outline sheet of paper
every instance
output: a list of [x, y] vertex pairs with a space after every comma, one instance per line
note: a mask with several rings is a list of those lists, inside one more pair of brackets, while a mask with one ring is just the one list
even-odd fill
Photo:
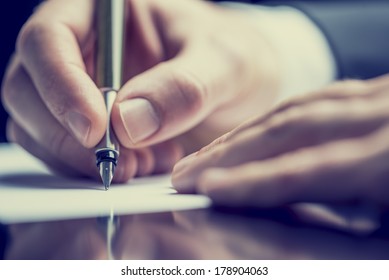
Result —
[[171, 186], [169, 176], [157, 176], [134, 179], [126, 184], [114, 185], [106, 192], [100, 183], [87, 180], [70, 179], [52, 175], [41, 162], [31, 156], [20, 148], [14, 145], [2, 144], [0, 148], [0, 223], [28, 222], [102, 216], [114, 214], [133, 214], [172, 211], [184, 210], [209, 207], [211, 201], [206, 197], [198, 195], [183, 195], [175, 194], [175, 190]]

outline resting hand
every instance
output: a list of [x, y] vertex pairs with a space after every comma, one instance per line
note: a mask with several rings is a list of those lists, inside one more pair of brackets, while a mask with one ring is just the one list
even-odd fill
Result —
[[198, 152], [180, 161], [173, 170], [173, 185], [181, 192], [199, 192], [209, 196], [218, 204], [235, 206], [273, 207], [297, 202], [346, 203], [371, 203], [388, 206], [389, 158], [389, 116], [388, 112], [389, 100], [389, 76], [365, 82], [351, 81], [338, 83], [312, 95], [294, 100], [273, 110], [268, 114], [245, 123]]

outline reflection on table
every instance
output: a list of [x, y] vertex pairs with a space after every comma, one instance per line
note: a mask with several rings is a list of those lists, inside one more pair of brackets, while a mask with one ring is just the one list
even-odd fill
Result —
[[185, 211], [100, 218], [11, 225], [7, 226], [8, 236], [3, 258], [10, 259], [184, 259], [389, 259], [389, 242], [387, 231], [383, 227], [364, 233], [333, 229], [304, 222], [297, 218], [296, 213], [286, 209], [252, 212], [224, 210], [207, 210]]

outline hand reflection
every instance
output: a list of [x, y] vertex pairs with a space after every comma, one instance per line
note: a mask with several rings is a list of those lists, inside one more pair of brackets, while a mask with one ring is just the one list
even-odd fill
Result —
[[99, 259], [107, 259], [107, 248], [103, 230], [100, 229], [95, 219], [90, 219], [86, 220], [49, 222], [9, 225], [9, 231], [11, 242], [7, 247], [5, 254], [5, 259]]
[[121, 226], [113, 244], [113, 253], [116, 258], [123, 259], [389, 259], [389, 242], [378, 238], [349, 235], [340, 232], [317, 228], [287, 225], [279, 222], [257, 218], [241, 217], [199, 211], [201, 212], [182, 212], [174, 213], [168, 218], [169, 222], [161, 222], [160, 218], [138, 217], [121, 221]]
[[[335, 218], [335, 212], [323, 215], [323, 209], [314, 208], [310, 209], [306, 204], [295, 208], [269, 214], [270, 210], [262, 213], [249, 216], [235, 213], [203, 210], [153, 214], [131, 215], [118, 217], [112, 239], [108, 239], [110, 226], [99, 219], [87, 219], [72, 221], [48, 222], [12, 225], [8, 226], [10, 241], [3, 256], [7, 259], [105, 259], [113, 257], [119, 259], [389, 259], [389, 239], [377, 236], [389, 236], [382, 231], [385, 227], [374, 233], [360, 230], [370, 223], [367, 216]], [[315, 224], [331, 223], [337, 225], [338, 231], [330, 230], [326, 227], [315, 227], [308, 225], [305, 221], [310, 218], [315, 220]], [[365, 236], [346, 233], [345, 230], [365, 234]]]

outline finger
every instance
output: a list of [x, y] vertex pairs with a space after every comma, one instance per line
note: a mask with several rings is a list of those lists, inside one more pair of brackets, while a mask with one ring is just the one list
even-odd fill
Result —
[[[56, 166], [56, 161], [68, 162], [68, 167], [64, 168], [64, 172], [71, 167], [76, 169], [83, 174], [92, 176], [96, 173], [96, 169], [93, 165], [93, 151], [87, 149], [81, 146], [60, 124], [51, 114], [43, 103], [30, 78], [22, 66], [15, 61], [8, 74], [7, 82], [3, 90], [3, 100], [11, 116], [17, 124], [13, 125], [17, 142], [29, 151], [36, 154], [40, 158]], [[49, 155], [57, 155], [58, 159], [54, 161], [54, 156]], [[37, 146], [40, 152], [34, 150]], [[81, 162], [76, 160], [80, 158]], [[39, 147], [45, 147], [44, 149]]]
[[266, 123], [252, 127], [241, 127], [203, 149], [196, 154], [180, 161], [174, 168], [173, 177], [173, 183], [179, 191], [187, 192], [194, 188], [198, 175], [210, 167], [223, 167], [234, 166], [252, 161], [260, 161], [296, 150], [322, 144], [328, 141], [335, 141], [341, 139], [363, 136], [377, 129], [386, 123], [385, 108], [381, 114], [377, 107], [374, 114], [367, 114], [371, 111], [365, 109], [372, 105], [358, 100], [340, 101], [335, 102], [327, 100], [315, 103], [296, 109], [291, 109], [274, 117]]
[[138, 160], [138, 166], [136, 176], [145, 176], [153, 172], [155, 164], [155, 159], [152, 152], [149, 148], [145, 148], [141, 149], [138, 149], [134, 151]]
[[371, 86], [373, 86], [377, 88], [378, 89], [387, 88], [389, 84], [389, 74], [386, 74], [369, 80], [367, 80], [367, 83], [371, 84]]
[[[208, 195], [217, 203], [235, 206], [273, 207], [298, 202], [353, 202], [368, 199], [372, 195], [366, 196], [366, 191], [373, 192], [372, 185], [386, 183], [382, 176], [375, 176], [376, 170], [370, 166], [382, 151], [382, 146], [377, 137], [365, 138], [357, 141], [343, 140], [299, 151], [269, 160], [261, 162], [253, 162], [231, 168], [221, 169], [210, 169], [199, 177], [197, 190]], [[366, 149], [367, 145], [374, 148]], [[376, 161], [377, 165], [382, 163]]]
[[121, 183], [126, 182], [136, 176], [137, 171], [139, 167], [140, 161], [142, 159], [139, 159], [134, 151], [132, 150], [127, 149], [121, 146], [120, 145], [119, 151], [120, 149], [120, 156], [119, 156], [117, 165], [115, 169], [115, 174], [113, 178], [113, 183]]
[[[84, 155], [88, 149], [83, 148], [61, 125], [51, 114], [40, 98], [39, 95], [30, 78], [22, 66], [15, 61], [13, 66], [9, 69], [7, 80], [3, 89], [3, 101], [12, 117], [17, 123], [21, 130], [41, 146], [45, 147], [51, 153], [56, 154], [60, 157], [65, 158], [73, 151], [80, 152]], [[87, 154], [91, 154], [90, 150]]]
[[294, 96], [293, 99], [287, 100], [277, 105], [273, 110], [262, 116], [251, 119], [232, 131], [230, 136], [234, 135], [240, 131], [240, 129], [252, 127], [266, 122], [273, 118], [276, 115], [292, 110], [297, 110], [307, 105], [312, 105], [318, 102], [327, 101], [347, 101], [351, 99], [356, 100], [365, 100], [370, 98], [373, 92], [379, 91], [382, 87], [382, 84], [376, 83], [374, 84], [359, 80], [348, 80], [336, 82], [316, 92], [305, 93], [300, 95]]
[[103, 135], [106, 124], [106, 118], [103, 99], [97, 87], [87, 73], [81, 50], [82, 45], [87, 44], [92, 30], [92, 23], [93, 1], [57, 1], [47, 1], [33, 16], [23, 28], [18, 38], [17, 45], [17, 52], [21, 59], [22, 63], [25, 67], [46, 106], [57, 120], [78, 139], [80, 143], [87, 147], [95, 146]]
[[[19, 126], [14, 121], [9, 120], [7, 127], [7, 136], [10, 141], [17, 143], [27, 151], [44, 162], [50, 170], [56, 173], [69, 176], [87, 176], [99, 181], [101, 180], [99, 173], [95, 164], [95, 158], [94, 151], [87, 150], [82, 147], [74, 152], [70, 151], [64, 154], [59, 155], [48, 150], [28, 134]], [[137, 159], [133, 151], [121, 149], [121, 153], [113, 180], [114, 183], [120, 183], [125, 182], [134, 177], [137, 169]]]
[[183, 154], [183, 150], [178, 143], [171, 140], [165, 142], [151, 146], [152, 147], [138, 149], [134, 150], [135, 156], [136, 154], [138, 164], [136, 176], [145, 176], [153, 174], [158, 174], [171, 172], [175, 163], [182, 158]]
[[[14, 141], [18, 143], [28, 151], [44, 161], [51, 168], [59, 173], [71, 175], [81, 174], [95, 178], [99, 178], [95, 164], [95, 157], [93, 149], [87, 149], [72, 137], [51, 114], [43, 103], [29, 76], [16, 59], [9, 68], [7, 80], [3, 89], [3, 103], [14, 120], [17, 124], [10, 125], [10, 135], [16, 135], [17, 137], [13, 136]], [[135, 152], [120, 148], [121, 155], [115, 173], [114, 182], [124, 182], [135, 176], [137, 168], [137, 160]]]
[[98, 180], [98, 173], [94, 164], [93, 157], [92, 159], [93, 153], [82, 153], [81, 157], [77, 160], [77, 164], [70, 165], [65, 163], [65, 159], [62, 158], [62, 160], [56, 155], [51, 153], [46, 149], [38, 142], [23, 130], [17, 123], [12, 120], [9, 120], [7, 126], [7, 136], [9, 141], [18, 143], [19, 145], [34, 156], [42, 160], [47, 166], [51, 170], [55, 173], [71, 176], [86, 176], [93, 177]]
[[[276, 116], [276, 122], [288, 115], [296, 115], [296, 112], [304, 113], [306, 106], [315, 106], [315, 112], [320, 113], [320, 104], [333, 101], [340, 102], [338, 103], [333, 103], [334, 108], [338, 104], [342, 104], [343, 107], [346, 103], [340, 103], [352, 99], [355, 103], [362, 102], [366, 102], [368, 95], [371, 95], [372, 86], [368, 86], [367, 82], [356, 80], [349, 80], [347, 81], [337, 82], [320, 91], [299, 96], [297, 96], [291, 100], [287, 101], [283, 104], [279, 104], [276, 108], [263, 116], [256, 117], [249, 119], [228, 133], [217, 139], [207, 146], [201, 149], [200, 153], [208, 151], [214, 147], [231, 139], [237, 135], [242, 133], [242, 131], [261, 125], [266, 125], [270, 122], [271, 124]], [[376, 84], [374, 88], [376, 90], [382, 89], [382, 85]]]
[[136, 176], [145, 176], [153, 174], [166, 173], [171, 171], [174, 165], [183, 155], [183, 151], [179, 145], [179, 144], [171, 140], [150, 147], [132, 150], [137, 158], [137, 167]]
[[153, 173], [156, 174], [171, 172], [175, 163], [184, 156], [184, 151], [182, 146], [178, 143], [172, 140], [157, 144], [151, 147], [155, 160], [155, 164]]
[[[119, 160], [118, 169], [127, 168], [123, 179], [122, 173], [119, 177], [119, 182], [128, 180], [135, 176], [147, 176], [153, 174], [157, 174], [171, 172], [174, 165], [181, 157], [182, 159], [183, 152], [180, 146], [176, 143], [172, 141], [168, 141], [150, 147], [138, 149], [128, 149], [124, 147], [121, 148], [121, 153]], [[123, 152], [127, 154], [125, 157], [127, 162], [123, 164]], [[135, 157], [135, 162], [129, 161]], [[132, 155], [127, 155], [132, 152]]]
[[[187, 47], [180, 55], [173, 59], [159, 64], [153, 68], [135, 77], [125, 84], [120, 91], [112, 112], [112, 117], [115, 131], [121, 143], [128, 147], [140, 147], [157, 143], [178, 135], [196, 125], [215, 109], [231, 99], [238, 87], [233, 79], [237, 73], [232, 62], [221, 55], [205, 44], [199, 43], [200, 46]], [[208, 61], [207, 66], [201, 61]], [[209, 63], [213, 67], [208, 67]]]
[[65, 130], [51, 114], [41, 99], [37, 91], [24, 67], [15, 59], [8, 71], [2, 94], [3, 99], [3, 103], [14, 120], [29, 134], [37, 141], [48, 147], [48, 149], [59, 153], [62, 140], [65, 136], [71, 138], [71, 135], [66, 136], [67, 134]]

